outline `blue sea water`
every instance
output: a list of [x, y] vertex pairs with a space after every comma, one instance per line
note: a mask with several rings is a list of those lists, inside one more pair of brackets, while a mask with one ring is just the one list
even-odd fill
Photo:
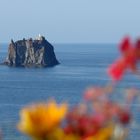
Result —
[[[82, 94], [87, 87], [97, 85], [106, 85], [111, 82], [106, 73], [107, 67], [119, 56], [117, 45], [109, 44], [54, 44], [55, 52], [57, 57], [61, 64], [55, 67], [51, 68], [12, 68], [5, 66], [0, 65], [0, 126], [2, 129], [4, 137], [4, 140], [10, 140], [21, 139], [27, 140], [27, 137], [23, 136], [16, 131], [16, 124], [19, 118], [19, 111], [23, 106], [33, 102], [45, 101], [52, 97], [56, 99], [58, 103], [63, 101], [67, 101], [71, 105], [78, 103], [82, 98]], [[118, 88], [133, 87], [131, 86], [139, 88], [140, 86], [139, 78], [130, 74], [125, 77], [123, 81], [118, 84]], [[7, 51], [7, 44], [0, 44], [0, 61], [3, 61], [5, 59]], [[138, 140], [140, 135], [137, 129], [132, 128], [130, 137], [134, 140]], [[137, 120], [140, 124], [139, 104], [135, 104], [132, 109], [135, 114]], [[116, 95], [115, 99], [120, 99], [120, 94]]]

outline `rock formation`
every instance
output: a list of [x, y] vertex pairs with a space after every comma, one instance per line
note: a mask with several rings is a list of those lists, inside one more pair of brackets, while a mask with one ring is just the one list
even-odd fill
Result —
[[15, 42], [12, 39], [11, 42], [9, 45], [8, 51], [8, 55], [4, 63], [7, 64], [5, 65], [20, 67], [18, 66], [31, 67], [29, 66], [38, 67], [49, 67], [54, 66], [58, 64], [59, 64], [58, 60], [57, 60], [55, 55], [53, 46], [44, 38], [46, 37], [40, 36], [38, 38], [34, 40], [30, 38], [31, 39], [25, 40], [27, 39], [19, 40]]

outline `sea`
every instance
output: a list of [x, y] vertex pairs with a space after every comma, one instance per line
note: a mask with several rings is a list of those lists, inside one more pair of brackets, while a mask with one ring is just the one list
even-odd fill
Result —
[[[11, 67], [0, 65], [0, 128], [2, 132], [3, 140], [28, 140], [28, 138], [17, 131], [16, 126], [19, 120], [19, 113], [20, 109], [26, 105], [37, 102], [43, 102], [53, 98], [59, 103], [64, 102], [68, 102], [72, 106], [78, 103], [82, 100], [84, 91], [89, 87], [94, 86], [105, 86], [112, 82], [110, 78], [107, 74], [107, 69], [111, 63], [113, 63], [115, 59], [119, 57], [119, 53], [118, 49], [117, 44], [53, 44], [56, 56], [60, 63], [61, 64], [51, 68], [19, 68]], [[115, 95], [113, 98], [116, 100], [121, 101], [123, 94], [119, 92], [126, 88], [133, 87], [140, 88], [140, 77], [129, 73], [124, 76], [122, 81], [118, 82]], [[128, 139], [139, 140], [140, 136], [140, 105], [137, 100], [132, 106], [132, 112], [134, 113], [135, 119], [132, 125], [130, 130], [130, 134]], [[7, 55], [8, 47], [8, 43], [0, 44], [0, 62], [3, 62]]]

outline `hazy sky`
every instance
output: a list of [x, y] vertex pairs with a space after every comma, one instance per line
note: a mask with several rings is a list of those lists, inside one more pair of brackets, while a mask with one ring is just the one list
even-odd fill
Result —
[[49, 41], [59, 43], [73, 43], [78, 42], [85, 43], [100, 42], [98, 43], [111, 42], [116, 42], [125, 35], [129, 34], [133, 37], [140, 36], [140, 0], [0, 0], [0, 42], [6, 42], [13, 38], [14, 40], [23, 38], [34, 37], [40, 33], [44, 35]]

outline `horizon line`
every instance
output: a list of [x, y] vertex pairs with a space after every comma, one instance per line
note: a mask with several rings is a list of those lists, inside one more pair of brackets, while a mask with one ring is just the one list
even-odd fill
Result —
[[[113, 42], [50, 42], [49, 40], [49, 43], [54, 44], [117, 44], [119, 43]], [[7, 42], [0, 42], [0, 44], [9, 44], [10, 42], [11, 41]]]

